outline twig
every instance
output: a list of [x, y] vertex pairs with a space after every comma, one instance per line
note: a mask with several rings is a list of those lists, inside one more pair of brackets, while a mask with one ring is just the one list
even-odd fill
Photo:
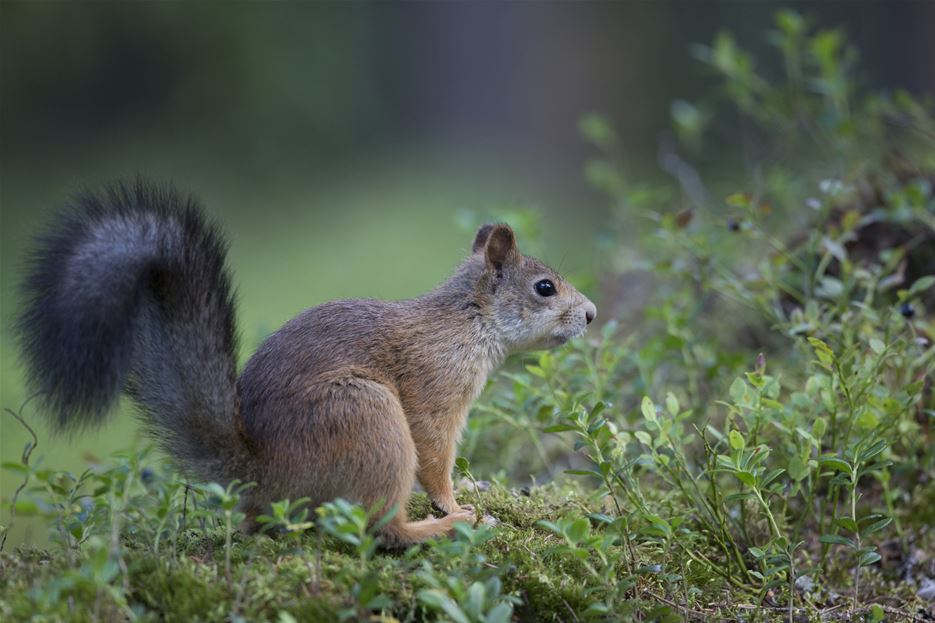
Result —
[[713, 610], [700, 611], [692, 609], [686, 606], [681, 605], [676, 602], [654, 592], [648, 589], [644, 589], [642, 592], [646, 593], [655, 600], [674, 608], [684, 613], [695, 617], [699, 617], [702, 621], [707, 621], [713, 613]]
[[[854, 615], [867, 611], [869, 607], [841, 610], [841, 605], [831, 607], [819, 610], [818, 613], [821, 620], [830, 620], [831, 615], [839, 615], [834, 618], [848, 620]], [[927, 623], [931, 620], [890, 606], [876, 604], [886, 612], [896, 617], [901, 621], [910, 621], [914, 623]], [[774, 606], [747, 604], [708, 604], [709, 606], [732, 607], [742, 610], [786, 612], [790, 609], [786, 606]], [[797, 607], [793, 611], [797, 613], [806, 612], [815, 612], [816, 609]]]
[[184, 532], [187, 527], [187, 510], [188, 504], [189, 494], [192, 489], [192, 485], [188, 482], [184, 482], [184, 491], [183, 506], [180, 525], [178, 529], [179, 532]]
[[16, 514], [16, 503], [19, 495], [29, 482], [29, 473], [28, 469], [30, 456], [38, 444], [38, 438], [35, 432], [26, 422], [21, 415], [27, 404], [41, 394], [37, 393], [27, 398], [22, 404], [18, 412], [14, 412], [12, 409], [4, 408], [4, 411], [14, 418], [28, 431], [32, 438], [32, 442], [26, 445], [21, 456], [21, 462], [27, 469], [24, 479], [12, 496], [10, 504], [10, 519], [8, 525], [0, 537], [0, 552], [4, 549], [7, 537], [13, 526]]
[[564, 604], [571, 614], [573, 618], [576, 622], [580, 623], [580, 620], [575, 612], [565, 599], [562, 599], [562, 603]]

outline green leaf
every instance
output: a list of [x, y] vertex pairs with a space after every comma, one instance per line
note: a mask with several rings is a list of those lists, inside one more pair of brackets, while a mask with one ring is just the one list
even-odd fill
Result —
[[838, 517], [834, 522], [835, 524], [848, 531], [856, 534], [858, 531], [858, 527], [856, 522], [852, 518], [848, 517]]
[[748, 382], [754, 387], [758, 389], [762, 389], [765, 385], [765, 381], [763, 375], [756, 373], [746, 372], [745, 376]]
[[647, 446], [652, 447], [652, 438], [650, 434], [645, 431], [640, 430], [633, 433], [637, 440]]
[[745, 446], [745, 441], [742, 435], [739, 431], [735, 430], [731, 430], [728, 437], [730, 446], [735, 450], [742, 450]]
[[812, 434], [815, 439], [821, 439], [824, 434], [827, 430], [827, 421], [824, 417], [820, 417], [815, 420], [812, 427]]
[[602, 602], [593, 602], [585, 609], [583, 614], [587, 618], [593, 615], [603, 615], [611, 612], [607, 605]]
[[680, 406], [678, 400], [673, 393], [669, 392], [666, 396], [666, 408], [670, 415], [674, 417], [678, 415]]
[[603, 476], [599, 471], [595, 470], [586, 470], [570, 469], [563, 472], [563, 473], [571, 475], [588, 476], [596, 476], [600, 478]]
[[874, 551], [864, 552], [859, 558], [858, 563], [859, 566], [867, 566], [881, 560], [881, 555]]
[[737, 470], [738, 468], [733, 459], [733, 458], [727, 455], [720, 454], [716, 456], [716, 461], [719, 468], [724, 469], [732, 472]]
[[760, 488], [765, 488], [780, 476], [787, 471], [783, 468], [777, 468], [767, 473], [767, 474], [762, 480], [760, 484]]
[[[828, 276], [824, 276], [816, 289], [816, 295], [833, 300], [841, 296], [845, 292], [844, 284], [838, 279]], [[843, 256], [843, 247], [826, 239], [825, 243], [827, 247], [840, 251]], [[831, 247], [832, 243], [835, 246]]]
[[641, 410], [642, 414], [647, 421], [657, 424], [657, 419], [656, 408], [653, 402], [648, 396], [644, 396], [641, 402]]
[[506, 602], [502, 602], [490, 610], [484, 620], [484, 623], [510, 623], [513, 611], [513, 604]]
[[866, 463], [871, 459], [882, 453], [888, 446], [887, 441], [881, 439], [861, 451], [858, 455], [858, 461], [861, 463]]
[[567, 534], [570, 541], [575, 544], [579, 543], [589, 535], [590, 531], [590, 521], [586, 518], [583, 517], [576, 520], [568, 527]]
[[731, 383], [729, 390], [729, 395], [734, 403], [738, 405], [746, 404], [747, 385], [742, 378], [738, 377]]
[[733, 473], [740, 481], [749, 486], [754, 486], [756, 479], [754, 474], [750, 472], [746, 471], [737, 471]]
[[588, 426], [587, 431], [589, 435], [593, 435], [595, 433], [606, 425], [606, 419], [599, 417]]
[[667, 537], [672, 535], [672, 529], [670, 524], [663, 518], [655, 515], [648, 515], [646, 518], [658, 532]]
[[557, 424], [544, 428], [542, 432], [549, 433], [556, 433], [570, 431], [578, 430], [579, 429], [575, 426], [567, 424]]
[[470, 623], [469, 619], [456, 603], [447, 595], [436, 589], [424, 589], [418, 592], [418, 599], [423, 603], [432, 609], [443, 612], [455, 623]]
[[831, 456], [819, 457], [819, 464], [824, 467], [840, 472], [849, 473], [851, 472], [851, 466], [845, 461], [837, 457]]
[[882, 354], [885, 350], [885, 345], [880, 339], [876, 338], [870, 338], [869, 344], [872, 350], [878, 355]]
[[935, 283], [935, 275], [929, 275], [918, 279], [913, 283], [909, 290], [909, 296], [913, 296], [922, 292], [932, 287]]
[[38, 514], [39, 510], [39, 506], [35, 501], [27, 499], [18, 499], [14, 506], [17, 515], [29, 516]]
[[484, 584], [478, 581], [473, 583], [468, 590], [466, 608], [469, 613], [474, 614], [478, 614], [483, 611], [483, 606], [486, 600], [486, 588]]
[[770, 567], [763, 573], [764, 577], [769, 577], [775, 575], [788, 569], [789, 567], [788, 563], [784, 564], [781, 564]]
[[0, 468], [24, 474], [28, 473], [28, 467], [22, 463], [16, 462], [5, 462], [0, 464]]
[[856, 549], [856, 543], [850, 539], [847, 538], [840, 535], [828, 534], [820, 536], [819, 541], [826, 544], [831, 544], [844, 545], [854, 549]]
[[829, 367], [834, 361], [834, 354], [830, 347], [823, 341], [817, 338], [812, 337], [808, 337], [808, 342], [813, 348], [817, 357], [822, 364]]
[[215, 482], [210, 482], [205, 485], [205, 489], [211, 494], [223, 499], [227, 497], [227, 491], [219, 484]]
[[808, 473], [807, 467], [800, 457], [794, 456], [790, 461], [788, 467], [789, 476], [795, 481], [800, 481], [807, 477]]
[[865, 528], [861, 531], [863, 535], [868, 535], [879, 531], [883, 529], [889, 525], [892, 521], [892, 517], [886, 517], [878, 521]]
[[602, 513], [589, 513], [588, 518], [594, 521], [599, 523], [608, 525], [613, 523], [614, 518], [606, 514]]
[[765, 398], [760, 399], [763, 406], [771, 409], [779, 410], [783, 410], [783, 404], [776, 400], [769, 398]]
[[863, 411], [857, 419], [857, 426], [863, 430], [871, 430], [877, 427], [879, 423], [879, 419], [874, 412], [869, 409], [864, 409]]

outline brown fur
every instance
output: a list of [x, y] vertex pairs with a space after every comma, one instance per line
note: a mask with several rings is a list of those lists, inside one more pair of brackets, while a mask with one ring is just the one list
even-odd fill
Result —
[[[315, 506], [338, 496], [369, 507], [380, 503], [400, 509], [382, 533], [391, 544], [405, 545], [451, 532], [455, 521], [474, 521], [473, 509], [458, 504], [453, 491], [451, 474], [457, 446], [470, 406], [484, 387], [488, 374], [513, 352], [559, 345], [582, 332], [595, 314], [595, 306], [547, 266], [518, 252], [512, 230], [504, 224], [479, 229], [470, 255], [450, 279], [423, 297], [397, 302], [370, 300], [337, 301], [304, 311], [268, 339], [249, 362], [238, 383], [244, 432], [254, 450], [234, 476], [259, 483], [248, 494], [246, 509], [251, 516], [274, 500], [307, 496]], [[447, 517], [409, 523], [404, 509], [416, 478]], [[548, 278], [556, 285], [556, 295], [542, 298], [534, 290], [535, 282]]]

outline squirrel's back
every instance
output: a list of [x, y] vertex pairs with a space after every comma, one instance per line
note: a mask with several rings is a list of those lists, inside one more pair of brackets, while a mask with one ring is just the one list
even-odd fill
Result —
[[243, 417], [248, 434], [261, 445], [268, 440], [281, 437], [283, 422], [278, 397], [301, 395], [306, 388], [335, 370], [352, 369], [393, 389], [409, 413], [424, 409], [420, 401], [431, 401], [439, 411], [453, 403], [473, 399], [491, 368], [499, 363], [504, 354], [491, 348], [480, 333], [486, 332], [460, 295], [442, 301], [427, 297], [398, 301], [362, 299], [332, 301], [305, 310], [268, 337], [248, 361], [239, 383]]

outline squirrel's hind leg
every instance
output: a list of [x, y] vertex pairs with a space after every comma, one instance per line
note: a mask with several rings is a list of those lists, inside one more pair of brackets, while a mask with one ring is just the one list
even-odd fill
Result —
[[419, 521], [411, 522], [407, 521], [406, 512], [402, 509], [381, 532], [384, 539], [384, 544], [389, 547], [404, 547], [424, 541], [430, 538], [441, 536], [451, 536], [454, 531], [454, 523], [461, 522], [473, 524], [477, 521], [474, 512], [464, 509], [447, 515], [440, 519], [432, 517]]
[[308, 484], [313, 491], [302, 492], [315, 500], [325, 500], [339, 497], [358, 502], [368, 509], [382, 503], [385, 510], [397, 505], [396, 515], [380, 530], [386, 547], [401, 547], [420, 542], [432, 537], [451, 535], [456, 521], [475, 522], [474, 514], [468, 511], [456, 512], [440, 519], [431, 518], [414, 522], [408, 521], [406, 508], [415, 480], [418, 465], [417, 452], [402, 405], [392, 389], [363, 370], [338, 370], [318, 379], [310, 389], [312, 415], [297, 432], [307, 461], [302, 464], [312, 468]]

